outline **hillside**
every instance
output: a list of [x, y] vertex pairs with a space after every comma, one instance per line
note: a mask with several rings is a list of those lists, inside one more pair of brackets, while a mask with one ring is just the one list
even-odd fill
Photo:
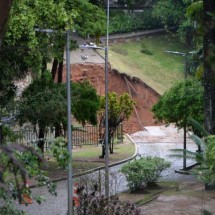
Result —
[[[129, 133], [133, 133], [137, 131], [142, 130], [144, 126], [148, 126], [155, 125], [155, 122], [153, 118], [153, 114], [150, 111], [153, 105], [153, 104], [157, 102], [159, 98], [159, 94], [139, 79], [134, 77], [131, 77], [126, 74], [120, 73], [116, 70], [112, 70], [109, 66], [109, 92], [113, 91], [121, 94], [125, 92], [129, 93], [136, 102], [135, 109], [128, 121], [123, 124], [123, 128], [125, 132]], [[72, 71], [72, 81], [79, 81], [88, 80], [96, 89], [99, 95], [104, 95], [105, 91], [104, 86], [105, 86], [104, 71], [104, 64], [73, 64], [71, 69]], [[64, 67], [64, 73], [63, 80], [65, 83], [66, 79], [65, 72], [65, 68]]]
[[[182, 56], [169, 55], [163, 51], [170, 50], [185, 51], [184, 48], [179, 41], [174, 35], [160, 34], [156, 35], [144, 36], [140, 38], [131, 38], [118, 41], [115, 40], [110, 42], [108, 60], [110, 64], [109, 67], [109, 92], [113, 91], [121, 94], [125, 92], [129, 93], [135, 101], [136, 103], [135, 109], [128, 121], [124, 123], [124, 130], [128, 133], [133, 133], [142, 129], [146, 126], [151, 126], [156, 124], [151, 111], [152, 106], [158, 101], [160, 95], [170, 88], [174, 83], [184, 78], [184, 60]], [[104, 87], [105, 83], [104, 76], [104, 60], [100, 57], [105, 54], [103, 50], [98, 54], [95, 50], [89, 49], [77, 50], [72, 52], [72, 81], [79, 81], [88, 80], [96, 89], [99, 95], [104, 95]], [[146, 51], [152, 52], [151, 54], [141, 53], [141, 46]], [[80, 55], [86, 55], [89, 57], [85, 60], [81, 59]], [[64, 69], [64, 82], [65, 80], [65, 67]], [[82, 40], [79, 44], [83, 44]], [[75, 38], [79, 40], [81, 38]]]
[[[155, 35], [144, 35], [140, 38], [126, 39], [118, 41], [110, 42], [108, 59], [110, 63], [112, 68], [117, 70], [120, 72], [125, 73], [133, 77], [138, 77], [145, 83], [151, 87], [159, 93], [162, 94], [167, 90], [171, 88], [178, 80], [183, 80], [184, 76], [184, 71], [185, 59], [183, 56], [170, 54], [166, 53], [167, 49], [168, 50], [181, 52], [190, 51], [180, 43], [179, 38], [172, 34], [157, 34]], [[101, 50], [99, 54], [104, 54]]]

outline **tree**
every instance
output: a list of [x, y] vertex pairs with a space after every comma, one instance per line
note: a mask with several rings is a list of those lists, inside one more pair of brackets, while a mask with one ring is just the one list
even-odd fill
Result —
[[167, 27], [171, 27], [173, 26], [178, 27], [180, 23], [184, 18], [186, 8], [184, 3], [183, 0], [158, 0], [156, 4], [155, 2], [154, 15], [160, 18]]
[[84, 125], [88, 122], [94, 125], [98, 124], [97, 123], [97, 112], [99, 109], [99, 98], [97, 94], [96, 89], [87, 81], [83, 81], [85, 82], [72, 83], [72, 113], [77, 120]]
[[[37, 0], [30, 2], [27, 0], [14, 1], [10, 14], [6, 33], [3, 46], [23, 47], [30, 49], [30, 56], [23, 54], [24, 61], [22, 62], [34, 63], [34, 65], [27, 65], [35, 71], [45, 71], [46, 69], [47, 62], [49, 62], [54, 58], [52, 69], [53, 79], [58, 72], [58, 82], [62, 82], [62, 73], [64, 56], [65, 38], [65, 31], [68, 29], [76, 29], [86, 35], [89, 34], [98, 37], [103, 32], [105, 24], [105, 14], [103, 10], [97, 6], [90, 3], [86, 0], [80, 1], [63, 0], [59, 1], [51, 0], [43, 1]], [[40, 32], [35, 32], [35, 28], [46, 29], [51, 29], [55, 30], [55, 34], [48, 34]], [[74, 46], [70, 48], [76, 48]]]
[[[134, 107], [134, 102], [127, 93], [125, 93], [119, 96], [114, 92], [112, 92], [108, 94], [108, 131], [109, 148], [111, 155], [113, 152], [113, 145], [114, 141], [113, 138], [117, 128], [119, 124], [123, 122], [124, 120], [128, 119], [132, 112]], [[101, 158], [103, 158], [105, 154], [105, 103], [105, 97], [101, 97], [100, 100], [100, 110], [98, 114], [100, 139], [102, 142], [102, 153]]]
[[64, 86], [55, 84], [52, 80], [48, 72], [43, 75], [43, 78], [38, 78], [33, 81], [23, 93], [21, 98], [19, 102], [18, 111], [18, 115], [17, 117], [21, 125], [26, 122], [30, 122], [34, 126], [36, 131], [36, 125], [39, 129], [38, 137], [39, 139], [38, 146], [43, 153], [44, 147], [44, 139], [47, 127], [54, 127], [56, 123], [63, 123], [67, 120], [63, 119], [66, 117], [66, 103], [65, 96], [61, 94], [62, 88]]
[[208, 130], [211, 134], [215, 134], [215, 122], [214, 124], [215, 116], [215, 110], [214, 112], [215, 106], [215, 74], [214, 59], [215, 29], [214, 15], [213, 14], [215, 10], [215, 6], [213, 1], [207, 0], [202, 1], [196, 1], [191, 4], [187, 9], [187, 16], [194, 21], [197, 22], [197, 31], [198, 41], [197, 39], [198, 44], [197, 44], [201, 51], [200, 59], [199, 60], [201, 63], [199, 67], [198, 72], [203, 80], [204, 90], [204, 104], [205, 104], [204, 108], [205, 116], [205, 129]]
[[211, 0], [204, 0], [203, 3], [203, 9], [204, 17], [203, 21], [204, 39], [203, 47], [204, 51], [204, 71], [203, 75], [204, 87], [205, 92], [204, 94], [205, 108], [204, 106], [205, 114], [205, 128], [209, 133], [214, 134], [215, 134], [215, 68], [214, 64], [215, 42], [215, 23], [214, 19], [215, 7], [215, 2]]
[[[57, 84], [53, 82], [49, 72], [44, 73], [44, 77], [34, 80], [32, 84], [24, 91], [19, 103], [18, 111], [19, 113], [17, 117], [20, 123], [30, 122], [34, 127], [38, 126], [39, 130], [38, 138], [39, 138], [38, 146], [43, 152], [44, 148], [44, 139], [46, 131], [48, 127], [55, 127], [60, 125], [60, 132], [58, 129], [58, 135], [62, 135], [62, 130], [66, 131], [67, 125], [67, 111], [67, 107], [66, 86], [63, 84]], [[81, 83], [73, 83], [71, 91], [72, 91], [72, 113], [77, 120], [83, 124], [85, 124], [85, 122], [96, 123], [96, 114], [99, 107], [99, 100], [96, 94], [96, 90], [87, 82]]]
[[[47, 62], [50, 62], [53, 57], [57, 59], [59, 62], [63, 62], [63, 57], [65, 42], [65, 35], [63, 32], [67, 29], [73, 29], [74, 27], [73, 19], [76, 13], [74, 9], [69, 12], [66, 8], [67, 1], [63, 0], [59, 2], [54, 0], [42, 1], [36, 0], [31, 2], [24, 0], [19, 0], [14, 3], [10, 13], [10, 18], [8, 23], [8, 27], [5, 38], [4, 43], [5, 46], [12, 46], [25, 47], [30, 49], [30, 54], [34, 56], [31, 60], [27, 58], [29, 62], [36, 62], [33, 66], [27, 67], [33, 69], [37, 71], [45, 71]], [[35, 28], [46, 29], [52, 29], [56, 31], [54, 34], [48, 34], [40, 32], [35, 32]], [[16, 27], [18, 24], [19, 28]], [[35, 55], [37, 56], [35, 59]]]
[[[46, 67], [44, 61], [50, 60], [53, 52], [54, 46], [52, 50], [50, 45], [53, 40], [54, 36], [42, 35], [35, 32], [35, 27], [47, 28], [46, 24], [50, 27], [62, 25], [62, 23], [69, 23], [69, 19], [66, 15], [63, 9], [63, 0], [61, 4], [54, 3], [53, 0], [45, 1], [38, 1], [38, 0], [31, 2], [24, 0], [13, 1], [8, 20], [7, 26], [4, 26], [4, 30], [5, 34], [4, 39], [1, 45], [0, 58], [0, 104], [0, 110], [4, 109], [7, 104], [15, 97], [16, 88], [14, 82], [15, 80], [23, 78], [30, 69], [32, 73], [37, 74]], [[8, 9], [8, 13], [11, 1], [8, 1]], [[58, 16], [53, 17], [53, 13]], [[7, 14], [5, 12], [5, 19]]]
[[153, 13], [155, 17], [160, 18], [166, 28], [174, 28], [174, 30], [178, 31], [180, 37], [183, 43], [184, 41], [186, 45], [191, 46], [192, 44], [194, 32], [194, 25], [193, 23], [187, 15], [186, 12], [187, 8], [191, 5], [192, 1], [188, 0], [158, 0], [155, 4], [154, 10]]
[[106, 22], [106, 18], [104, 10], [97, 6], [92, 4], [87, 1], [81, 1], [81, 2], [76, 0], [75, 2], [74, 0], [74, 7], [77, 8], [78, 14], [78, 15], [75, 19], [76, 27], [80, 35], [84, 37], [85, 38], [88, 36], [92, 36], [96, 38], [96, 42], [97, 44], [99, 43], [99, 39], [102, 34], [104, 34], [105, 30]]
[[170, 90], [165, 93], [161, 97], [157, 104], [154, 105], [152, 109], [155, 118], [160, 122], [164, 122], [168, 124], [175, 123], [177, 127], [182, 128], [187, 125], [188, 118], [194, 118], [202, 124], [204, 119], [203, 108], [203, 88], [202, 83], [196, 80], [191, 80], [189, 79], [182, 82], [179, 82], [173, 86]]
[[[65, 31], [68, 29], [74, 29], [74, 20], [78, 15], [77, 8], [82, 6], [82, 4], [74, 4], [73, 1], [68, 0], [56, 1], [52, 0], [44, 1], [36, 0], [32, 2], [27, 0], [17, 0], [19, 1], [14, 1], [9, 14], [7, 26], [5, 28], [5, 21], [7, 18], [12, 1], [8, 1], [8, 7], [5, 6], [5, 12], [0, 14], [4, 22], [2, 25], [1, 32], [4, 26], [5, 37], [1, 45], [2, 48], [0, 52], [0, 69], [1, 73], [0, 84], [0, 110], [4, 109], [6, 104], [15, 97], [16, 88], [13, 81], [24, 77], [29, 70], [37, 76], [40, 76], [40, 73], [46, 71], [47, 63], [53, 59], [52, 74], [54, 80], [56, 75], [58, 75], [58, 82], [62, 83], [63, 60], [65, 41]], [[35, 32], [35, 28], [45, 29], [50, 28], [56, 31], [54, 34], [47, 34], [40, 32]], [[83, 9], [91, 8], [92, 4], [84, 4], [86, 7]], [[96, 6], [93, 6], [95, 10], [90, 12], [100, 15], [96, 11]], [[94, 23], [98, 23], [102, 20], [99, 16], [96, 22], [94, 19]], [[99, 33], [99, 26], [95, 25], [98, 33]], [[2, 137], [1, 130], [0, 126], [0, 137]], [[75, 48], [74, 43], [71, 47]], [[80, 1], [84, 3], [89, 1]]]
[[[24, 213], [16, 209], [14, 205], [14, 200], [20, 203], [24, 203], [28, 204], [26, 196], [30, 196], [31, 190], [26, 186], [29, 179], [34, 178], [36, 184], [41, 185], [47, 185], [48, 190], [51, 194], [56, 195], [55, 189], [55, 185], [51, 182], [48, 181], [49, 178], [45, 176], [43, 172], [40, 168], [39, 162], [44, 161], [41, 155], [36, 151], [32, 148], [21, 145], [13, 145], [9, 144], [11, 145], [6, 145], [0, 146], [0, 161], [1, 159], [0, 168], [0, 199], [1, 203], [0, 208], [0, 215], [10, 215], [12, 214], [17, 215], [21, 215]], [[41, 203], [41, 196], [34, 197], [38, 203]]]
[[[154, 116], [158, 121], [163, 122], [163, 121], [168, 124], [173, 123], [178, 127], [184, 129], [184, 148], [186, 151], [186, 136], [187, 126], [190, 126], [188, 122], [189, 118], [193, 118], [203, 124], [204, 119], [204, 115], [203, 88], [201, 82], [194, 80], [186, 80], [186, 81], [178, 83], [174, 86], [161, 97], [157, 104], [153, 105], [152, 111], [154, 112]], [[186, 158], [184, 158], [183, 164], [183, 168], [186, 169]], [[195, 131], [194, 127], [192, 131]]]

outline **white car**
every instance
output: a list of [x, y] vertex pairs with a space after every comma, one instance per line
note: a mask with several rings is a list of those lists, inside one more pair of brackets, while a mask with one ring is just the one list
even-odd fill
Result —
[[95, 43], [91, 42], [90, 41], [89, 45], [95, 47], [97, 46]]

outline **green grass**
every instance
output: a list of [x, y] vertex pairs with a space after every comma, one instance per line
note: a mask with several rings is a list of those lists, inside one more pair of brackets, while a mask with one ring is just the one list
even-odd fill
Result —
[[[124, 142], [119, 144], [114, 144], [114, 153], [109, 155], [110, 159], [110, 162], [114, 162], [122, 160], [132, 156], [134, 154], [135, 150], [133, 143], [125, 136], [124, 138]], [[93, 158], [94, 158], [98, 159], [102, 152], [102, 146], [90, 145], [88, 146], [84, 146], [80, 148], [78, 147], [74, 149], [73, 154], [73, 158], [74, 160], [81, 159], [85, 160]], [[102, 158], [101, 161], [103, 161]]]
[[[159, 93], [162, 94], [172, 86], [176, 82], [184, 79], [184, 57], [178, 55], [168, 54], [164, 52], [168, 50], [175, 51], [183, 52], [187, 51], [179, 41], [179, 39], [173, 35], [165, 34], [166, 35], [148, 36], [141, 39], [143, 40], [135, 42], [111, 44], [109, 50], [109, 60], [111, 67], [120, 71], [120, 72], [129, 74], [130, 76], [134, 76], [139, 78]], [[146, 48], [153, 54], [152, 55], [148, 55], [141, 52], [142, 42]]]
[[[73, 156], [72, 154], [73, 160], [72, 165], [74, 174], [79, 173], [95, 168], [100, 167], [105, 165], [105, 160], [98, 157], [102, 154], [102, 150], [101, 146], [89, 145], [87, 146], [77, 147], [73, 149]], [[117, 144], [114, 145], [114, 152], [113, 154], [109, 154], [109, 158], [110, 164], [130, 157], [134, 154], [135, 150], [135, 146], [125, 135], [123, 143]], [[58, 167], [57, 163], [54, 159], [49, 157], [48, 161], [47, 161], [46, 165], [42, 168], [47, 171], [47, 175], [52, 179], [54, 179], [67, 176], [67, 171], [59, 167]]]

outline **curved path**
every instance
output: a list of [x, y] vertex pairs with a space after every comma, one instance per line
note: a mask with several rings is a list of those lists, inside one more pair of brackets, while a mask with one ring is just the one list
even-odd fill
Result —
[[[161, 180], [170, 180], [191, 181], [196, 179], [192, 176], [188, 175], [183, 175], [177, 174], [174, 170], [181, 168], [182, 164], [182, 159], [175, 159], [168, 156], [172, 153], [168, 150], [176, 148], [182, 148], [183, 134], [182, 132], [178, 132], [174, 127], [156, 126], [151, 127], [145, 127], [147, 131], [141, 131], [131, 135], [131, 139], [137, 144], [138, 152], [138, 156], [145, 156], [149, 155], [162, 157], [171, 161], [172, 162], [172, 166], [162, 174]], [[41, 195], [46, 196], [46, 201], [39, 205], [35, 203], [26, 207], [25, 205], [17, 206], [32, 215], [65, 215], [67, 211], [67, 181], [61, 181], [57, 183], [57, 197], [51, 196], [44, 187], [32, 188], [32, 196]], [[125, 178], [123, 176], [119, 171], [123, 164], [121, 164], [110, 168], [110, 190], [111, 194], [121, 192], [127, 189]], [[88, 176], [84, 176], [79, 180], [84, 181], [89, 181], [89, 178], [97, 180], [99, 176], [97, 173]], [[195, 151], [196, 147], [194, 143], [188, 141], [188, 149]], [[102, 178], [105, 173], [101, 171], [100, 175]], [[193, 161], [188, 161], [188, 164], [192, 164]]]

